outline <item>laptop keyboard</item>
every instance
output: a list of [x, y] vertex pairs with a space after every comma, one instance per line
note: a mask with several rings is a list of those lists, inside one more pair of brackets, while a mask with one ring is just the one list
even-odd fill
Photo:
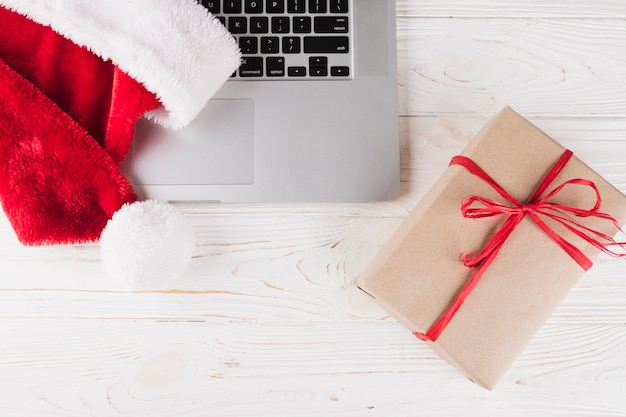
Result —
[[243, 55], [241, 66], [231, 78], [242, 80], [284, 80], [349, 79], [353, 77], [352, 33], [352, 0], [199, 0], [211, 13], [215, 15], [236, 38]]

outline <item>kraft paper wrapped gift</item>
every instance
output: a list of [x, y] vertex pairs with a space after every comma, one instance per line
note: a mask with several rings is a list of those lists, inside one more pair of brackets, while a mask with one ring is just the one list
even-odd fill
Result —
[[[576, 234], [575, 230], [608, 245], [603, 248], [616, 256], [622, 256], [623, 246], [612, 240], [626, 220], [626, 197], [575, 156], [563, 163], [562, 170], [553, 166], [567, 153], [566, 149], [507, 106], [471, 140], [461, 155], [470, 159], [475, 166], [465, 158], [454, 158], [456, 162], [468, 165], [451, 164], [398, 229], [358, 280], [357, 285], [418, 337], [428, 343], [438, 355], [456, 367], [474, 382], [488, 389], [493, 388], [524, 348], [603, 249]], [[599, 214], [583, 217], [601, 198], [600, 212], [610, 214], [616, 221]], [[496, 190], [498, 186], [514, 200], [527, 207], [519, 208]], [[543, 181], [549, 171], [559, 172], [555, 179]], [[472, 258], [485, 248], [485, 259]], [[541, 182], [548, 185], [544, 192], [536, 191]], [[438, 327], [451, 313], [452, 317], [442, 329]], [[482, 176], [469, 172], [481, 170], [487, 174]], [[496, 186], [489, 185], [488, 175]], [[569, 212], [561, 206], [573, 207]]]

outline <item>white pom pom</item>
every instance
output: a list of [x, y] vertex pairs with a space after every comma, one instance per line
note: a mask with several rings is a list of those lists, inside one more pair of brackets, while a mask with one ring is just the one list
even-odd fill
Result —
[[183, 214], [170, 204], [148, 200], [125, 205], [116, 212], [103, 231], [100, 239], [101, 259], [112, 278], [133, 289], [157, 288], [169, 283], [182, 275], [188, 267], [194, 249], [194, 237], [193, 228]]

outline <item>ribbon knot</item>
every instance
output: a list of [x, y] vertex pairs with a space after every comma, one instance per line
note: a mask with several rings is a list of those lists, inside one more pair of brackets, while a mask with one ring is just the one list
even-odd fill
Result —
[[[603, 252], [614, 257], [626, 257], [626, 253], [612, 251], [612, 246], [626, 250], [626, 242], [617, 242], [609, 235], [592, 229], [579, 223], [576, 219], [593, 217], [612, 222], [617, 230], [621, 230], [616, 220], [608, 214], [600, 212], [602, 199], [597, 186], [591, 181], [584, 179], [570, 179], [546, 192], [574, 154], [570, 150], [566, 150], [540, 183], [527, 202], [523, 203], [514, 198], [473, 161], [465, 156], [455, 156], [449, 165], [459, 165], [486, 182], [511, 204], [509, 205], [480, 196], [469, 196], [462, 201], [461, 212], [465, 218], [476, 219], [507, 215], [505, 221], [478, 254], [460, 254], [465, 266], [476, 272], [455, 299], [450, 307], [426, 333], [414, 332], [420, 340], [436, 341], [447, 325], [476, 285], [488, 267], [495, 258], [507, 239], [523, 219], [527, 216], [555, 241], [564, 251], [586, 271], [592, 266], [592, 261], [579, 249], [560, 235], [543, 220], [549, 219], [561, 225], [574, 234]], [[591, 208], [574, 207], [557, 203], [551, 200], [568, 186], [587, 187], [595, 193], [595, 202]]]

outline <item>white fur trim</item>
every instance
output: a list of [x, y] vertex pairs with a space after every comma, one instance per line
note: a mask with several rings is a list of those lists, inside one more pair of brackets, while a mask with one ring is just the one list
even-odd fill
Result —
[[240, 53], [234, 39], [217, 19], [194, 0], [0, 0], [0, 4], [41, 24], [48, 25], [57, 32], [105, 59], [109, 59], [159, 97], [164, 107], [149, 114], [151, 118], [166, 127], [180, 128], [192, 121], [210, 98], [239, 66]]

